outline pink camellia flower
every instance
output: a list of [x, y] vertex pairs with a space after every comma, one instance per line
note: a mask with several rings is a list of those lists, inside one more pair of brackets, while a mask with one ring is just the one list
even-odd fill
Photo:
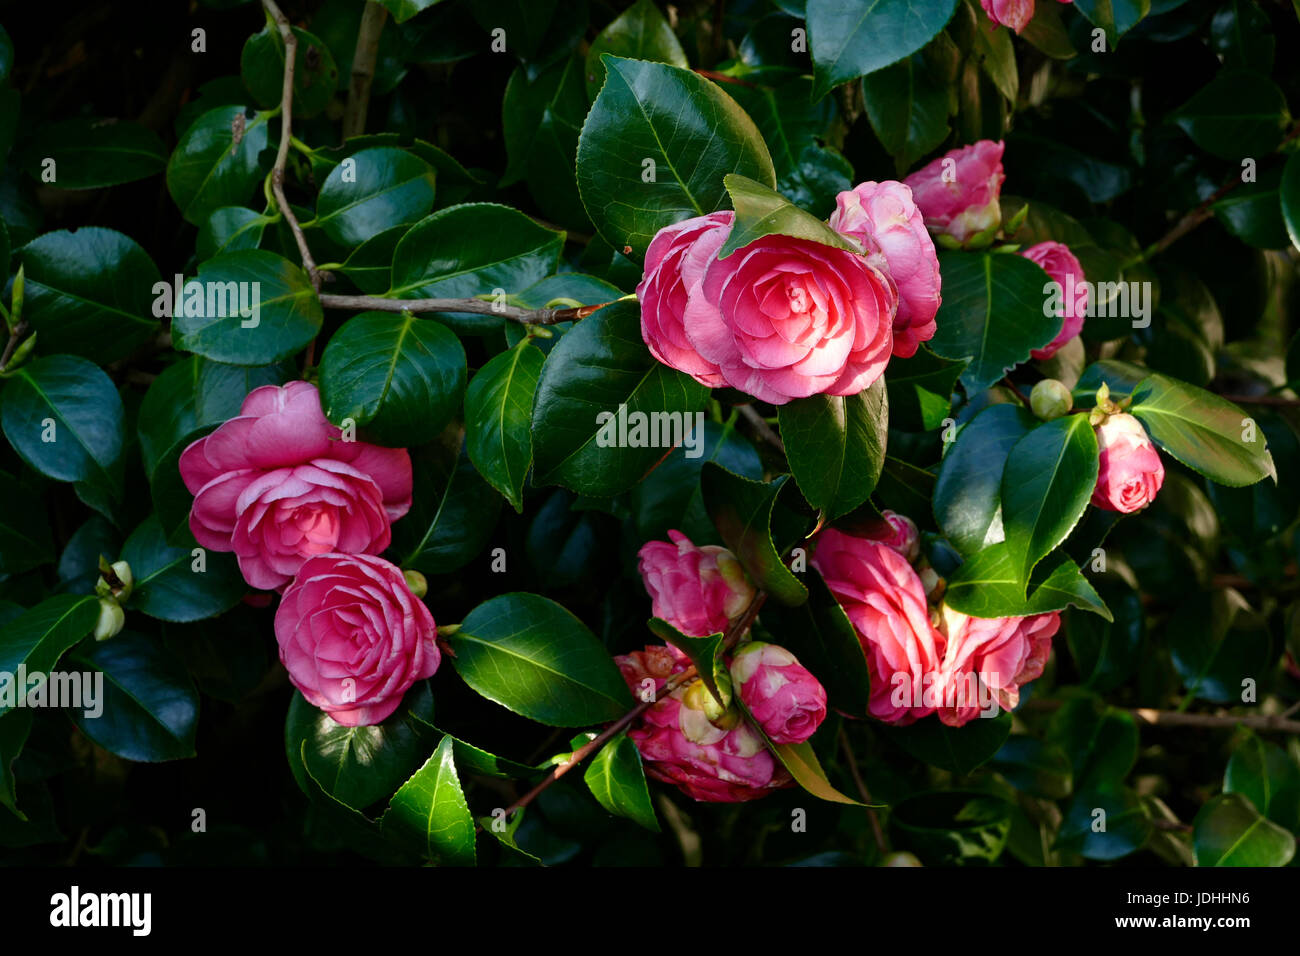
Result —
[[[650, 707], [628, 734], [640, 752], [648, 777], [674, 785], [699, 802], [744, 802], [768, 795], [773, 790], [792, 785], [790, 774], [775, 759], [758, 733], [733, 709], [716, 722], [710, 721], [703, 705], [702, 683], [698, 681], [679, 688]], [[686, 668], [690, 662], [666, 652], [666, 648], [647, 647], [644, 651], [614, 658], [632, 691], [639, 697], [647, 687], [661, 688], [669, 676]]]
[[729, 234], [734, 217], [732, 211], [720, 211], [665, 227], [655, 236], [647, 251], [643, 278], [635, 291], [641, 304], [641, 321], [643, 338], [651, 353], [662, 363], [690, 375], [702, 384], [713, 388], [726, 384], [715, 364], [699, 356], [687, 336], [684, 321], [687, 300], [700, 284], [707, 266], [714, 259]]
[[390, 523], [405, 514], [411, 505], [412, 473], [408, 451], [342, 439], [340, 429], [326, 421], [315, 385], [297, 380], [282, 387], [265, 385], [248, 393], [239, 415], [187, 447], [180, 457], [179, 470], [188, 489], [196, 495], [188, 523], [199, 545], [219, 551], [234, 551], [245, 579], [255, 588], [269, 590], [284, 587], [309, 557], [327, 552], [379, 553], [390, 545]]
[[699, 637], [726, 631], [731, 620], [741, 615], [753, 599], [755, 591], [739, 562], [731, 552], [720, 546], [696, 547], [686, 536], [671, 529], [668, 533], [673, 542], [651, 541], [643, 545], [638, 554], [638, 569], [652, 601], [653, 615], [668, 622], [684, 635]]
[[945, 606], [943, 612], [946, 640], [938, 685], [940, 689], [939, 719], [950, 726], [961, 726], [984, 713], [992, 717], [996, 706], [1009, 711], [1018, 706], [1020, 686], [1040, 677], [1050, 653], [1052, 638], [1059, 628], [1060, 616], [1055, 612], [1026, 617], [987, 619], [970, 617]]
[[941, 277], [934, 245], [908, 186], [895, 181], [861, 183], [852, 190], [840, 192], [837, 197], [837, 208], [828, 221], [832, 228], [859, 243], [870, 261], [894, 281], [898, 295], [898, 307], [893, 326], [893, 354], [905, 358], [914, 356], [921, 342], [932, 339], [936, 330], [935, 316], [940, 304]]
[[1025, 28], [1033, 17], [1035, 8], [1035, 0], [980, 0], [980, 4], [993, 24], [1007, 26], [1018, 34]]
[[911, 189], [913, 198], [923, 215], [925, 224], [938, 243], [946, 248], [973, 248], [990, 243], [1001, 224], [1000, 189], [1005, 177], [1001, 161], [1005, 144], [982, 139], [971, 145], [950, 151], [907, 177], [904, 181]]
[[1108, 416], [1095, 430], [1099, 448], [1099, 472], [1091, 503], [1101, 509], [1123, 513], [1132, 513], [1148, 505], [1156, 496], [1164, 480], [1164, 470], [1159, 454], [1139, 421], [1130, 414], [1116, 413]]
[[698, 355], [716, 367], [727, 385], [776, 405], [815, 394], [854, 395], [869, 387], [883, 372], [892, 352], [892, 329], [898, 306], [897, 292], [891, 280], [863, 256], [848, 250], [778, 234], [762, 237], [722, 259], [713, 258], [688, 299], [683, 319], [687, 336]]
[[1059, 294], [1062, 308], [1063, 325], [1057, 336], [1045, 348], [1031, 350], [1032, 357], [1041, 360], [1049, 358], [1067, 342], [1079, 334], [1084, 324], [1088, 301], [1088, 287], [1084, 284], [1086, 277], [1082, 266], [1066, 244], [1053, 241], [1044, 241], [1024, 250], [1019, 254], [1039, 265], [1060, 288]]
[[313, 704], [344, 726], [373, 725], [390, 716], [412, 683], [430, 677], [441, 663], [434, 618], [424, 604], [412, 594], [399, 568], [380, 558], [362, 554], [322, 554], [306, 559], [275, 613], [274, 627], [281, 660], [294, 686]]
[[735, 653], [729, 666], [733, 684], [743, 703], [771, 741], [778, 744], [799, 744], [810, 738], [826, 716], [826, 692], [816, 678], [799, 663], [792, 653], [776, 645], [755, 641], [745, 645]]
[[891, 724], [905, 725], [936, 711], [933, 695], [943, 650], [943, 637], [932, 624], [923, 582], [905, 557], [884, 543], [825, 528], [818, 537], [812, 562], [854, 625], [865, 653], [872, 684], [868, 708], [871, 715]]

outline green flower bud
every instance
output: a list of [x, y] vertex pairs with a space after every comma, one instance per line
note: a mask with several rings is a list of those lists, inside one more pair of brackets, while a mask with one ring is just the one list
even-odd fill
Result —
[[414, 570], [404, 570], [403, 575], [409, 588], [414, 596], [418, 599], [423, 599], [427, 593], [428, 589], [427, 579], [421, 572]]
[[919, 867], [923, 866], [920, 860], [914, 854], [904, 851], [897, 851], [886, 856], [880, 865], [887, 867]]
[[1044, 379], [1036, 384], [1031, 392], [1030, 403], [1032, 410], [1037, 417], [1044, 421], [1050, 421], [1066, 414], [1071, 410], [1073, 403], [1071, 392], [1063, 383], [1055, 379]]

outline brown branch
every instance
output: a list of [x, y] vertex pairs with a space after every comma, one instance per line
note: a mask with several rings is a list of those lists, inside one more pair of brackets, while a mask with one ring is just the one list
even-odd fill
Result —
[[285, 60], [280, 111], [281, 137], [276, 159], [271, 172], [272, 189], [280, 211], [291, 230], [299, 250], [304, 268], [307, 272], [314, 289], [319, 293], [321, 277], [306, 241], [301, 227], [285, 195], [283, 186], [288, 155], [292, 137], [292, 104], [297, 40], [290, 23], [274, 0], [262, 0], [263, 6], [277, 25], [285, 47]]
[[[1282, 714], [1240, 716], [1225, 714], [1202, 714], [1147, 708], [1130, 708], [1126, 711], [1148, 725], [1164, 727], [1194, 727], [1214, 729], [1229, 729], [1236, 726], [1242, 726], [1255, 730], [1300, 734], [1300, 721], [1288, 719], [1298, 709], [1294, 705]], [[1063, 705], [1059, 700], [1032, 700], [1023, 705], [1030, 711], [1055, 711]]]
[[[505, 811], [506, 818], [526, 806], [564, 775], [628, 727], [638, 718], [660, 700], [699, 676], [696, 668], [692, 665], [671, 677], [656, 694], [653, 700], [642, 701], [595, 738], [574, 752], [568, 761], [558, 765], [537, 785]], [[724, 639], [723, 650], [729, 650], [752, 625], [766, 598], [766, 592], [758, 591], [743, 614], [733, 622]]]
[[552, 325], [560, 322], [580, 320], [613, 303], [604, 303], [572, 307], [531, 309], [503, 304], [476, 298], [437, 298], [405, 300], [365, 295], [343, 295], [323, 294], [318, 297], [325, 308], [421, 313], [426, 312], [463, 312], [488, 315], [499, 315], [525, 325]]
[[784, 455], [785, 448], [782, 440], [776, 432], [751, 405], [745, 404], [737, 407], [740, 413], [755, 429], [759, 436], [772, 445]]
[[371, 88], [378, 54], [380, 35], [387, 17], [388, 10], [375, 0], [367, 0], [362, 16], [353, 59], [347, 105], [342, 119], [342, 134], [345, 139], [363, 134], [365, 129]]
[[871, 795], [860, 773], [846, 730], [842, 726], [839, 735], [842, 750], [845, 756], [849, 771], [863, 803], [867, 804], [867, 811], [874, 838], [882, 856], [889, 853], [890, 847], [876, 813]]

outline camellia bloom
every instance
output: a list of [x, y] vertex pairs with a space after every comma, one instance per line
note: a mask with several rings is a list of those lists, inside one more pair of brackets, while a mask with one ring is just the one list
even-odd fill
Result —
[[866, 655], [871, 684], [868, 712], [887, 723], [905, 725], [934, 712], [933, 692], [943, 652], [942, 637], [931, 622], [925, 591], [919, 576], [907, 559], [886, 544], [827, 528], [819, 534], [812, 562], [854, 625]]
[[1010, 711], [1019, 705], [1019, 687], [1041, 676], [1050, 652], [1052, 638], [1060, 627], [1059, 613], [1055, 612], [1026, 617], [987, 619], [970, 617], [945, 606], [943, 615], [946, 632], [944, 653], [939, 681], [941, 704], [938, 711], [939, 719], [951, 726], [961, 726], [984, 713], [990, 713], [994, 705]]
[[1018, 34], [1025, 28], [1033, 17], [1035, 8], [1035, 0], [980, 0], [981, 6], [993, 24], [1007, 26]]
[[888, 509], [881, 511], [881, 518], [859, 532], [857, 536], [884, 544], [903, 556], [910, 563], [915, 563], [920, 553], [920, 537], [918, 528], [910, 518]]
[[[691, 692], [702, 684], [698, 682], [678, 688], [648, 709], [628, 734], [639, 750], [648, 777], [675, 785], [695, 800], [711, 802], [741, 802], [761, 798], [776, 789], [792, 785], [792, 778], [769, 751], [760, 736], [734, 708], [716, 722], [710, 721], [702, 702], [705, 695]], [[641, 698], [648, 688], [660, 689], [671, 675], [685, 669], [690, 662], [669, 652], [667, 648], [648, 647], [643, 651], [614, 658], [634, 694]]]
[[713, 388], [726, 384], [716, 365], [699, 356], [686, 334], [684, 318], [688, 298], [698, 288], [708, 264], [714, 259], [729, 234], [734, 217], [732, 211], [720, 211], [705, 216], [692, 218], [660, 230], [647, 249], [643, 279], [637, 286], [636, 293], [641, 305], [641, 321], [643, 338], [651, 353], [662, 363], [690, 375], [702, 384]]
[[1001, 225], [1000, 191], [1005, 175], [1001, 161], [1005, 145], [1000, 141], [982, 140], [968, 146], [952, 150], [907, 177], [904, 181], [911, 189], [914, 201], [921, 211], [925, 224], [938, 243], [947, 248], [987, 246]]
[[786, 649], [772, 644], [755, 641], [742, 646], [735, 654], [729, 666], [734, 688], [750, 713], [774, 744], [799, 744], [811, 737], [826, 716], [826, 692], [814, 676]]
[[270, 590], [286, 585], [309, 556], [330, 552], [379, 553], [390, 545], [390, 522], [404, 515], [411, 505], [412, 473], [408, 451], [342, 439], [340, 429], [326, 421], [315, 385], [297, 380], [282, 387], [266, 386], [253, 390], [243, 401], [240, 415], [184, 449], [178, 467], [186, 486], [195, 496], [188, 523], [199, 545], [219, 551], [235, 551], [243, 577], [255, 588]]
[[380, 558], [361, 554], [325, 554], [307, 559], [286, 591], [275, 615], [274, 627], [281, 660], [293, 684], [309, 702], [346, 727], [380, 723], [396, 709], [405, 693], [415, 681], [430, 677], [440, 665], [434, 617], [410, 591], [400, 569]]
[[722, 259], [712, 258], [700, 283], [689, 297], [684, 317], [686, 334], [699, 356], [716, 367], [727, 384], [757, 398], [778, 405], [815, 394], [854, 395], [869, 387], [882, 374], [892, 352], [892, 329], [899, 301], [893, 283], [863, 256], [844, 249], [778, 234], [762, 237]]
[[861, 245], [869, 260], [894, 282], [898, 296], [898, 307], [893, 326], [893, 354], [904, 358], [914, 356], [920, 343], [932, 339], [936, 330], [935, 316], [940, 304], [941, 277], [935, 248], [908, 186], [896, 181], [860, 183], [853, 190], [840, 192], [828, 225]]
[[648, 541], [638, 552], [638, 568], [645, 587], [652, 599], [654, 615], [668, 622], [684, 635], [699, 637], [726, 631], [731, 620], [743, 614], [756, 593], [739, 562], [728, 549], [718, 546], [696, 547], [686, 536], [675, 530], [669, 530], [672, 542]]
[[1088, 301], [1088, 289], [1084, 269], [1066, 244], [1047, 240], [1023, 250], [1020, 254], [1044, 269], [1052, 280], [1060, 286], [1060, 299], [1063, 322], [1061, 330], [1045, 348], [1031, 350], [1032, 357], [1040, 360], [1049, 358], [1067, 342], [1079, 334], [1084, 324]]
[[1137, 418], [1125, 413], [1111, 414], [1095, 428], [1099, 449], [1099, 472], [1091, 503], [1101, 509], [1125, 513], [1132, 513], [1148, 505], [1156, 496], [1164, 480], [1164, 468], [1157, 450]]

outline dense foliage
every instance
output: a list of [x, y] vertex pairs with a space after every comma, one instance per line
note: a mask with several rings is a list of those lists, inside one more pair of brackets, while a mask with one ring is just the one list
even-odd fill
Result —
[[65, 19], [28, 5], [0, 4], [0, 303], [8, 330], [0, 370], [0, 837], [6, 862], [584, 864], [1291, 865], [1300, 828], [1299, 343], [1296, 303], [1300, 236], [1300, 15], [1285, 0], [729, 0], [195, 0], [188, 4], [81, 3]]

